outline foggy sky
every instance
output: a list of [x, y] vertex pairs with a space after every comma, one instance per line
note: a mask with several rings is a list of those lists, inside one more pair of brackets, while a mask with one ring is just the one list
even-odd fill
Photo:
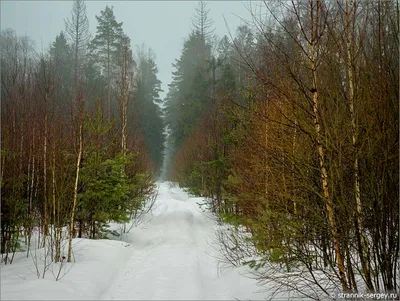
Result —
[[[123, 22], [123, 30], [130, 37], [133, 50], [136, 51], [136, 45], [144, 44], [152, 48], [156, 55], [156, 61], [159, 71], [158, 77], [162, 82], [162, 88], [161, 99], [167, 93], [173, 69], [172, 64], [180, 55], [184, 39], [188, 36], [192, 27], [191, 19], [197, 6], [197, 1], [86, 1], [90, 30], [94, 37], [96, 31], [97, 21], [94, 15], [100, 15], [100, 11], [104, 9], [107, 5], [114, 6], [114, 12], [117, 22]], [[34, 41], [37, 49], [47, 50], [56, 37], [65, 27], [64, 19], [71, 17], [72, 1], [14, 1], [1, 1], [1, 30], [12, 27], [18, 35], [26, 35]], [[246, 20], [250, 20], [250, 14], [247, 9], [250, 1], [208, 1], [207, 6], [210, 10], [209, 16], [213, 19], [216, 35], [221, 37], [226, 33], [229, 37], [224, 17], [228, 24], [230, 32], [234, 35], [235, 30], [241, 23], [240, 17]]]

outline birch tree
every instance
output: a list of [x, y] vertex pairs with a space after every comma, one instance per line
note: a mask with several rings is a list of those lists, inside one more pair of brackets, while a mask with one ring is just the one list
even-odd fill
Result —
[[[67, 261], [71, 263], [72, 257], [72, 240], [74, 231], [75, 213], [77, 201], [78, 188], [80, 167], [81, 163], [83, 148], [84, 96], [83, 98], [82, 76], [82, 72], [84, 64], [85, 54], [90, 36], [89, 33], [89, 25], [86, 13], [86, 6], [83, 0], [74, 0], [71, 15], [71, 20], [66, 20], [66, 31], [69, 38], [73, 44], [74, 58], [74, 92], [73, 101], [71, 104], [71, 116], [73, 120], [77, 115], [76, 121], [77, 123], [76, 130], [77, 146], [75, 178], [73, 192], [73, 202], [70, 219], [69, 228], [68, 256]], [[78, 107], [78, 111], [76, 115], [74, 113], [74, 107]]]

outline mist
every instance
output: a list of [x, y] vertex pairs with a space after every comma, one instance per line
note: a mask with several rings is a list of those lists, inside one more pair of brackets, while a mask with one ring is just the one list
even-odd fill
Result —
[[[126, 33], [131, 39], [132, 47], [143, 44], [152, 49], [156, 55], [156, 62], [159, 69], [159, 77], [162, 83], [162, 90], [161, 97], [164, 98], [170, 82], [173, 69], [172, 65], [179, 54], [185, 38], [190, 32], [192, 24], [191, 18], [197, 5], [197, 1], [87, 1], [86, 4], [90, 30], [93, 35], [96, 30], [97, 22], [95, 17], [107, 5], [114, 7], [114, 12], [118, 22], [123, 22], [123, 26]], [[47, 50], [61, 30], [65, 30], [64, 20], [70, 17], [72, 1], [1, 1], [1, 29], [13, 28], [18, 36], [27, 36], [34, 41], [37, 51]], [[250, 19], [251, 14], [248, 9], [250, 5], [250, 1], [211, 1], [208, 5], [210, 16], [214, 22], [216, 35], [223, 36], [230, 31], [234, 32], [243, 21]]]

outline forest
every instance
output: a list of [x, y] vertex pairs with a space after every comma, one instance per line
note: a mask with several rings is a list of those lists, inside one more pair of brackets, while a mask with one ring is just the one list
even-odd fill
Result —
[[[235, 226], [233, 233], [219, 235], [227, 257], [233, 264], [250, 264], [260, 280], [277, 282], [277, 287], [289, 284], [294, 291], [304, 292], [304, 286], [315, 283], [317, 293], [328, 294], [331, 286], [339, 281], [343, 291], [356, 291], [360, 288], [370, 291], [399, 291], [399, 44], [399, 1], [267, 1], [262, 4], [267, 17], [254, 13], [251, 21], [237, 29], [234, 37], [224, 37], [213, 43], [211, 22], [201, 9], [199, 19], [183, 47], [166, 100], [166, 124], [170, 132], [168, 139], [169, 154], [168, 178], [209, 200], [207, 204], [225, 222]], [[256, 249], [256, 260], [245, 261], [251, 247]], [[264, 272], [267, 265], [270, 273]], [[282, 268], [287, 272], [283, 277]]]
[[400, 292], [399, 238], [399, 2], [382, 0], [370, 1], [350, 0], [264, 1], [250, 6], [252, 17], [237, 28], [230, 28], [229, 35], [218, 37], [206, 3], [200, 0], [192, 18], [192, 27], [173, 66], [174, 70], [165, 99], [160, 98], [161, 87], [154, 52], [146, 46], [135, 47], [109, 5], [96, 15], [96, 33], [90, 33], [84, 0], [74, 0], [69, 18], [47, 51], [37, 51], [29, 37], [18, 36], [11, 28], [1, 31], [1, 251], [3, 264], [10, 264], [23, 243], [29, 245], [32, 234], [39, 232], [38, 246], [51, 246], [53, 261], [60, 262], [63, 242], [68, 241], [67, 262], [72, 261], [72, 238], [79, 237], [98, 239], [107, 237], [109, 222], [128, 223], [147, 209], [157, 195], [157, 181], [171, 181], [204, 200], [201, 205], [214, 213], [220, 223], [228, 225], [230, 230], [217, 233], [224, 258], [233, 266], [248, 265], [260, 283], [273, 283], [277, 291], [288, 287], [306, 298], [315, 299], [322, 295], [330, 295], [333, 288], [338, 286], [344, 292]]

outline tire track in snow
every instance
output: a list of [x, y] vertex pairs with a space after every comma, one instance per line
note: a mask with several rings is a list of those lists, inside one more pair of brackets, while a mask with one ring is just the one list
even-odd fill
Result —
[[200, 260], [204, 251], [199, 249], [203, 243], [204, 235], [203, 223], [197, 219], [205, 217], [198, 213], [198, 208], [187, 202], [188, 198], [183, 191], [176, 192], [165, 186], [160, 191], [156, 204], [157, 206], [153, 217], [142, 231], [141, 236], [145, 238], [148, 233], [151, 241], [137, 245], [134, 239], [130, 240], [132, 252], [132, 256], [128, 259], [127, 265], [107, 291], [101, 299], [175, 299], [185, 297], [196, 299], [203, 299], [205, 290], [203, 278], [202, 267]]
[[217, 272], [218, 263], [215, 257], [215, 250], [209, 245], [215, 223], [201, 212], [196, 202], [200, 198], [191, 198], [182, 190], [176, 187], [169, 187], [167, 183], [161, 183], [159, 192], [152, 215], [146, 224], [134, 229], [122, 237], [124, 241], [129, 242], [132, 253], [127, 262], [101, 299], [130, 299], [156, 299], [161, 300], [197, 299], [220, 299], [224, 300], [238, 298], [248, 299], [253, 293], [256, 287], [252, 281], [242, 276], [235, 271], [227, 272], [223, 280]]

